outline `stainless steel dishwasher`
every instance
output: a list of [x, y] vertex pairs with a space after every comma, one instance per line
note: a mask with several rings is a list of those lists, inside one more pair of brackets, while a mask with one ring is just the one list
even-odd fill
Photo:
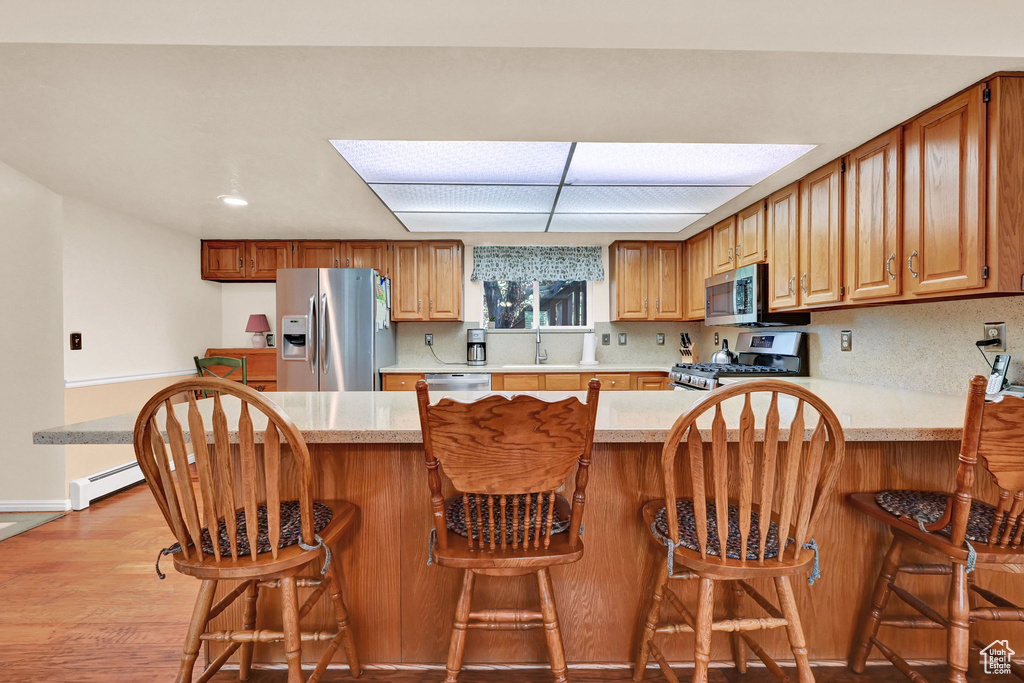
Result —
[[491, 375], [487, 373], [425, 373], [425, 379], [431, 392], [483, 391], [489, 391], [491, 387]]

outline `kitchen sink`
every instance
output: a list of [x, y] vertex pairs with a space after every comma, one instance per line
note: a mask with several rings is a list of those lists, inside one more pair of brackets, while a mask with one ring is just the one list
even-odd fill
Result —
[[504, 369], [531, 369], [535, 370], [544, 369], [578, 369], [578, 366], [574, 365], [542, 364], [508, 364], [500, 366]]

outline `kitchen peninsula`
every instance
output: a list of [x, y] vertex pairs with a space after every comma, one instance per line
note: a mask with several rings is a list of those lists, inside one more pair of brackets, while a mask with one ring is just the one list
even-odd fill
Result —
[[[347, 499], [360, 507], [360, 520], [348, 546], [336, 549], [348, 581], [348, 596], [361, 658], [368, 664], [424, 664], [444, 662], [449, 630], [432, 626], [451, 622], [458, 586], [458, 575], [427, 566], [427, 542], [431, 521], [415, 395], [402, 392], [268, 393], [295, 421], [311, 447], [319, 496]], [[815, 392], [833, 407], [845, 430], [848, 446], [840, 480], [817, 533], [821, 551], [822, 578], [812, 587], [798, 586], [800, 607], [813, 626], [807, 629], [809, 650], [815, 660], [845, 660], [862, 605], [887, 541], [881, 525], [851, 510], [845, 502], [846, 493], [894, 487], [950, 489], [963, 417], [963, 398], [844, 382], [799, 378], [792, 381]], [[642, 503], [661, 496], [659, 472], [661, 445], [675, 418], [704, 393], [623, 391], [601, 393], [585, 525], [585, 553], [581, 563], [554, 570], [561, 575], [555, 583], [568, 661], [624, 666], [632, 659], [644, 592], [660, 549], [652, 547], [638, 515]], [[469, 640], [466, 662], [529, 664], [546, 662], [543, 639], [534, 633], [479, 633]], [[39, 431], [33, 436], [36, 444], [130, 444], [135, 415], [125, 415]], [[478, 604], [524, 606], [536, 601], [535, 587], [524, 580], [513, 592], [481, 580]], [[893, 638], [910, 657], [934, 657], [941, 649], [941, 634], [899, 632]], [[941, 601], [943, 583], [916, 576], [912, 587], [927, 598]], [[1024, 587], [1005, 578], [986, 579], [1011, 600], [1024, 600]], [[673, 661], [690, 661], [693, 652], [686, 639], [667, 643], [666, 656]], [[781, 632], [768, 634], [763, 643], [770, 652], [786, 658], [785, 636]], [[256, 655], [259, 661], [283, 661], [283, 651], [264, 646]], [[739, 407], [725, 412], [730, 440], [736, 439]], [[714, 638], [714, 659], [728, 659], [728, 639]], [[314, 611], [309, 618], [330, 629], [327, 611]], [[241, 617], [231, 608], [217, 620], [223, 624]], [[310, 662], [319, 655], [315, 647], [302, 650]], [[782, 404], [784, 424], [795, 406]], [[544, 392], [539, 396], [554, 399], [566, 393]], [[468, 400], [479, 393], [454, 395]], [[826, 611], [835, 618], [814, 618]]]

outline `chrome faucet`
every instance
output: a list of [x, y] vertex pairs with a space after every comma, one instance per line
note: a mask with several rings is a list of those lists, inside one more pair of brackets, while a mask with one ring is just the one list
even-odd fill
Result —
[[547, 353], [541, 351], [541, 332], [539, 326], [536, 330], [536, 342], [535, 363], [539, 365], [547, 361], [548, 357]]

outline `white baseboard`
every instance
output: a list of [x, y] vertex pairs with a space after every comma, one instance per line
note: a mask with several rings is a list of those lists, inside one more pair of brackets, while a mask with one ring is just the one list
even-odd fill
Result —
[[0, 512], [65, 512], [71, 510], [71, 503], [70, 499], [42, 499], [40, 500], [0, 500]]
[[[87, 508], [92, 501], [143, 481], [145, 477], [135, 460], [118, 466], [113, 467], [90, 476], [76, 479], [69, 483], [69, 508], [77, 511]], [[188, 460], [190, 464], [194, 463], [194, 455], [190, 454]], [[170, 469], [174, 470], [173, 462]]]

